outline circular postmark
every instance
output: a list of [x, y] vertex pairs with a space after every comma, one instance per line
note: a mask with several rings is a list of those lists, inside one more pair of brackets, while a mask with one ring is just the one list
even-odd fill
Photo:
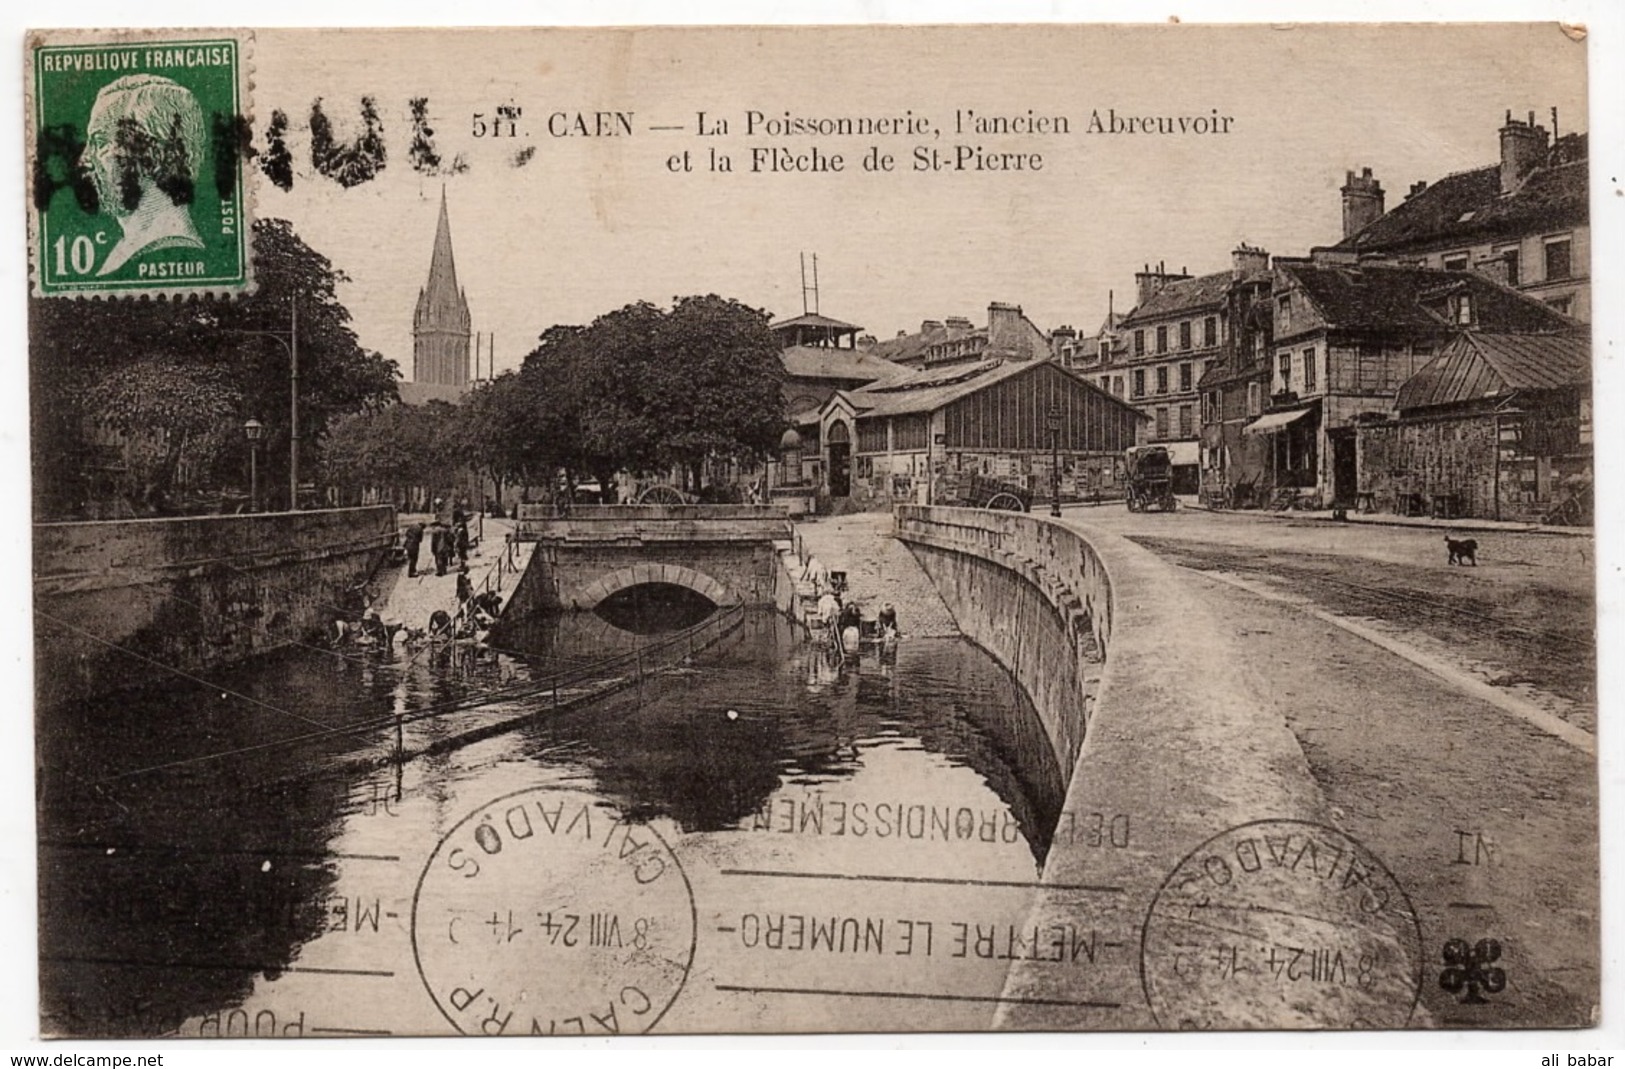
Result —
[[1249, 1028], [1399, 1028], [1408, 1023], [1420, 996], [1424, 965], [1420, 925], [1410, 900], [1388, 869], [1359, 842], [1334, 828], [1297, 820], [1263, 820], [1235, 827], [1210, 838], [1185, 857], [1165, 879], [1154, 898], [1141, 933], [1141, 980], [1152, 1014], [1161, 1027], [1206, 1030]]
[[627, 818], [592, 795], [570, 789], [534, 788], [498, 797], [459, 821], [436, 846], [419, 879], [412, 904], [411, 933], [418, 973], [439, 1010], [461, 1034], [642, 1034], [656, 1025], [682, 988], [692, 964], [696, 940], [696, 914], [691, 887], [673, 850], [651, 826]]

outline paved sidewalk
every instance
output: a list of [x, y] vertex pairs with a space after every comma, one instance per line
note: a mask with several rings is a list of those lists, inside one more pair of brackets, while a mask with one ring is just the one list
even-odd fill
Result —
[[873, 618], [883, 603], [890, 601], [898, 615], [900, 632], [905, 636], [938, 637], [960, 634], [950, 611], [909, 549], [892, 535], [893, 520], [889, 513], [856, 513], [845, 516], [821, 518], [797, 523], [794, 529], [807, 554], [818, 559], [830, 571], [846, 571], [849, 596], [856, 598], [866, 618]]
[[1193, 497], [1180, 497], [1180, 507], [1198, 511], [1252, 518], [1424, 528], [1433, 528], [1466, 532], [1487, 531], [1546, 534], [1573, 537], [1593, 538], [1593, 527], [1547, 525], [1477, 518], [1441, 519], [1430, 517], [1408, 517], [1385, 513], [1364, 514], [1351, 509], [1346, 512], [1344, 521], [1335, 519], [1331, 510], [1294, 510], [1278, 511], [1254, 509], [1236, 510], [1208, 508]]

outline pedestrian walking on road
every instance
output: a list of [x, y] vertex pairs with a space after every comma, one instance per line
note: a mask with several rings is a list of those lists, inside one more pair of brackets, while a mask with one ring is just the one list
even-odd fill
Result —
[[417, 577], [417, 564], [424, 533], [424, 525], [418, 522], [413, 522], [406, 527], [403, 533], [403, 547], [408, 567], [408, 577]]
[[456, 592], [459, 605], [463, 605], [472, 597], [473, 589], [467, 565], [463, 564], [458, 570]]
[[466, 568], [470, 546], [470, 537], [466, 520], [456, 525], [454, 530], [455, 550], [460, 563]]
[[445, 576], [452, 550], [450, 530], [437, 517], [428, 528], [431, 550], [435, 562], [436, 576]]

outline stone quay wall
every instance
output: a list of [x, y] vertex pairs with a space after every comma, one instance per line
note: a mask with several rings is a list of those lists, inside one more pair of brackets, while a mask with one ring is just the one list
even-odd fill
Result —
[[373, 573], [395, 542], [398, 521], [391, 506], [288, 513], [38, 524], [33, 527], [36, 696], [41, 707], [176, 678], [174, 670], [198, 674], [318, 636], [333, 616], [343, 590]]
[[[1149, 908], [1181, 859], [1224, 831], [1259, 821], [1295, 822], [1293, 828], [1328, 824], [1327, 807], [1302, 750], [1271, 693], [1235, 650], [1228, 605], [1157, 556], [1115, 534], [1030, 515], [959, 508], [904, 506], [896, 510], [896, 533], [915, 553], [965, 632], [1007, 666], [1032, 699], [1066, 777], [1066, 801], [1030, 907], [1027, 929], [1079, 923], [1099, 934], [1102, 950], [1087, 968], [1063, 968], [1041, 961], [1012, 961], [995, 1026], [1013, 1029], [1149, 1029], [1180, 1026], [1178, 1020], [1160, 1020], [1142, 992], [1141, 959]], [[1357, 1019], [1376, 1019], [1365, 994], [1355, 989], [1324, 1010], [1329, 1026], [1348, 1027]], [[1249, 1003], [1242, 985], [1225, 1015], [1242, 1026], [1268, 1027], [1277, 1006]], [[1284, 917], [1255, 921], [1266, 929], [1291, 923]]]

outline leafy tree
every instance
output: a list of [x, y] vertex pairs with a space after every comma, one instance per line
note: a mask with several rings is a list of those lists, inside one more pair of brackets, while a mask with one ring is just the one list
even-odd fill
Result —
[[[199, 477], [241, 483], [248, 463], [242, 423], [251, 416], [266, 426], [261, 483], [270, 491], [286, 485], [289, 438], [289, 351], [272, 333], [286, 336], [297, 299], [302, 464], [314, 473], [325, 428], [335, 417], [393, 401], [398, 371], [394, 363], [360, 346], [336, 287], [345, 277], [328, 259], [305, 244], [285, 220], [259, 220], [252, 231], [257, 292], [235, 300], [76, 300], [32, 298], [29, 308], [31, 392], [36, 510], [41, 516], [71, 514], [90, 492], [84, 474], [94, 460], [96, 427], [133, 425], [139, 410], [149, 432], [201, 442], [195, 419], [215, 420], [221, 448]], [[159, 464], [152, 496], [169, 496], [179, 467]], [[182, 402], [180, 382], [194, 377], [202, 404], [194, 414]], [[160, 389], [149, 405], [138, 405], [142, 382]]]
[[529, 383], [531, 413], [539, 420], [527, 428], [532, 447], [563, 469], [572, 486], [579, 473], [590, 473], [607, 489], [618, 470], [644, 475], [680, 467], [690, 488], [697, 490], [707, 458], [757, 459], [772, 452], [784, 427], [780, 350], [768, 327], [768, 315], [731, 299], [710, 295], [679, 298], [669, 311], [642, 301], [606, 314], [584, 328], [552, 328], [527, 358], [520, 376]]

